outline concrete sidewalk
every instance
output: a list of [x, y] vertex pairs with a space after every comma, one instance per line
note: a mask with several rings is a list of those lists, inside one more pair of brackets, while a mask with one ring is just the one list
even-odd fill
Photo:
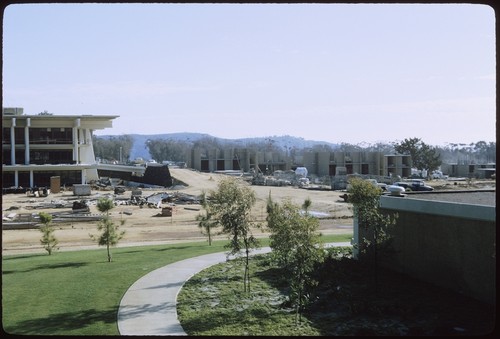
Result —
[[[177, 318], [176, 305], [177, 295], [185, 282], [191, 277], [202, 270], [215, 264], [226, 261], [227, 257], [225, 252], [219, 252], [179, 261], [155, 270], [147, 274], [137, 281], [127, 290], [120, 303], [117, 322], [120, 335], [162, 335], [179, 336], [186, 335]], [[252, 255], [270, 252], [270, 247], [265, 247], [251, 252]], [[325, 246], [352, 246], [348, 242], [346, 243], [337, 243], [325, 244]]]

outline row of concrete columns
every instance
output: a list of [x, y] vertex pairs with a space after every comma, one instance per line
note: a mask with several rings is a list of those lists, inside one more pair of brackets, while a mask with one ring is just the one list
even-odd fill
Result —
[[[78, 144], [79, 136], [80, 140], [84, 140], [85, 136], [85, 131], [79, 129], [81, 124], [80, 119], [81, 118], [77, 118], [72, 129], [73, 138], [72, 142], [73, 146], [73, 160], [78, 164], [80, 164], [80, 161]], [[29, 129], [31, 126], [31, 118], [26, 118], [26, 125], [24, 128], [25, 151], [24, 164], [29, 166], [30, 162], [30, 148]], [[10, 137], [11, 139], [11, 164], [14, 165], [16, 164], [16, 153], [15, 151], [16, 147], [15, 138], [16, 118], [12, 118], [11, 133]], [[15, 169], [14, 174], [15, 187], [19, 187], [19, 171]], [[30, 186], [33, 187], [34, 185], [34, 171], [29, 169], [30, 177]], [[82, 183], [86, 182], [86, 174], [84, 169], [81, 172], [82, 179]]]
[[[78, 137], [80, 133], [80, 140], [84, 140], [84, 130], [79, 130], [80, 124], [80, 120], [78, 117], [75, 121], [74, 127], [72, 128], [73, 138], [73, 159], [78, 165], [80, 162], [78, 151]], [[31, 126], [31, 118], [26, 118], [26, 125], [24, 129], [25, 138], [25, 155], [24, 164], [29, 165], [30, 163], [30, 154], [29, 129]], [[14, 165], [16, 164], [15, 148], [15, 136], [16, 118], [12, 118], [11, 133], [11, 164]]]

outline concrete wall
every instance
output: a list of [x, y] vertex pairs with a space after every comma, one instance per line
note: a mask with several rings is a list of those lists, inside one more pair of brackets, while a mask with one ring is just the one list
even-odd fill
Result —
[[73, 195], [82, 196], [87, 195], [91, 195], [91, 186], [87, 184], [77, 184], [73, 185]]
[[460, 177], [484, 179], [485, 178], [491, 178], [491, 174], [496, 172], [496, 163], [490, 163], [488, 164], [442, 164], [441, 169], [443, 173], [452, 177]]
[[318, 152], [317, 155], [317, 170], [316, 174], [319, 176], [328, 176], [329, 174], [330, 156], [330, 152]]
[[496, 297], [496, 259], [495, 255], [496, 227], [495, 207], [425, 200], [384, 196], [380, 198], [382, 211], [397, 212], [399, 216], [396, 225], [393, 230], [395, 254], [383, 260], [384, 265], [396, 270], [443, 287], [450, 288], [460, 293], [491, 304], [495, 303]]

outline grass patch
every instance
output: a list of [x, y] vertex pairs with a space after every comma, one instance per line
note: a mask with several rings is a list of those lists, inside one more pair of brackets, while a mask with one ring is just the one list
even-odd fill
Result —
[[119, 248], [112, 249], [113, 261], [108, 263], [105, 249], [68, 252], [60, 252], [49, 256], [45, 254], [7, 256], [2, 258], [2, 290], [3, 328], [8, 334], [31, 335], [118, 335], [117, 314], [120, 300], [130, 285], [147, 273], [165, 265], [194, 256], [223, 251], [224, 241], [218, 241], [209, 246], [202, 242], [154, 246]]
[[272, 265], [267, 254], [253, 256], [250, 261], [251, 283], [251, 293], [244, 293], [242, 281], [244, 266], [240, 259], [218, 264], [203, 270], [186, 282], [179, 294], [177, 308], [179, 320], [186, 333], [193, 336], [303, 336], [355, 336], [370, 335], [375, 336], [484, 335], [489, 334], [495, 329], [495, 311], [493, 307], [442, 288], [390, 271], [379, 269], [379, 288], [374, 287], [373, 268], [341, 254], [350, 252], [349, 248], [342, 249], [330, 249], [331, 256], [318, 268], [315, 278], [319, 283], [312, 293], [312, 302], [304, 313], [301, 324], [296, 325], [294, 312], [287, 301], [287, 284], [280, 269]]
[[[8, 334], [23, 335], [118, 335], [117, 314], [120, 300], [129, 287], [142, 276], [160, 267], [188, 258], [206, 254], [225, 251], [224, 246], [228, 241], [214, 241], [210, 247], [204, 242], [198, 242], [151, 246], [112, 248], [113, 261], [108, 263], [105, 249], [64, 252], [56, 252], [50, 256], [46, 254], [11, 255], [2, 257], [2, 318], [3, 328]], [[322, 236], [323, 242], [340, 242], [349, 241], [352, 235], [351, 234]], [[261, 239], [262, 246], [269, 246], [269, 239]]]

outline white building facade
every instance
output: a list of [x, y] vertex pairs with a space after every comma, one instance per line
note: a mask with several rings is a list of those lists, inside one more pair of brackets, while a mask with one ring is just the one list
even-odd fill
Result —
[[92, 142], [92, 131], [112, 127], [112, 121], [119, 116], [109, 115], [104, 116], [82, 115], [55, 115], [49, 114], [25, 115], [22, 108], [3, 108], [2, 117], [2, 187], [36, 187], [49, 186], [51, 176], [59, 176], [62, 185], [85, 184], [92, 180], [98, 179], [95, 157]]

